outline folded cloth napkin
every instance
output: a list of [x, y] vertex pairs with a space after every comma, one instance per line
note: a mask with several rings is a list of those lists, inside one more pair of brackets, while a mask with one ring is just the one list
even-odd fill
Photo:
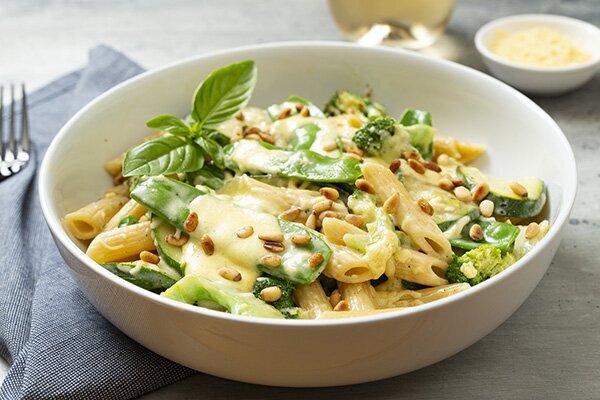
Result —
[[31, 162], [20, 174], [0, 183], [0, 331], [0, 355], [11, 364], [6, 378], [0, 387], [0, 399], [127, 399], [136, 397], [191, 375], [193, 371], [171, 362], [144, 348], [120, 332], [98, 313], [75, 284], [57, 250], [42, 215], [37, 193], [37, 169], [47, 147], [56, 133], [72, 114], [92, 99], [116, 84], [142, 72], [142, 68], [117, 51], [101, 45], [91, 51], [89, 65], [58, 80], [29, 95], [30, 114], [30, 133], [35, 149]]

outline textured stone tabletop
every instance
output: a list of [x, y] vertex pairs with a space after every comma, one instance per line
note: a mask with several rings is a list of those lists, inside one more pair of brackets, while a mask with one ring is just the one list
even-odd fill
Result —
[[[523, 306], [497, 330], [466, 350], [440, 363], [410, 374], [373, 383], [341, 388], [307, 389], [270, 388], [238, 383], [200, 374], [143, 397], [149, 399], [209, 398], [214, 399], [413, 399], [600, 399], [600, 271], [598, 246], [600, 211], [600, 73], [584, 88], [557, 98], [534, 98], [561, 126], [573, 147], [578, 164], [579, 194], [561, 246], [546, 276]], [[1, 0], [0, 5], [0, 82], [24, 81], [34, 88], [83, 64], [89, 48], [101, 42], [120, 49], [147, 68], [153, 68], [192, 55], [245, 44], [287, 40], [342, 39], [331, 18], [325, 0], [282, 1], [278, 0], [261, 1], [137, 0]], [[475, 30], [489, 20], [508, 15], [533, 12], [567, 15], [600, 25], [600, 1], [520, 0], [458, 0], [447, 34], [437, 45], [425, 51], [480, 69], [484, 69], [472, 44]], [[0, 361], [0, 380], [8, 366]]]

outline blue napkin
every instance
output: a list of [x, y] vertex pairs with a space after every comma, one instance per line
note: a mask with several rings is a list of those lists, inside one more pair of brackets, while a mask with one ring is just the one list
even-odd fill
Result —
[[0, 387], [0, 399], [127, 399], [136, 397], [191, 375], [193, 371], [171, 362], [146, 349], [123, 334], [101, 316], [86, 299], [76, 285], [58, 252], [43, 218], [37, 194], [37, 169], [47, 147], [54, 136], [71, 115], [92, 99], [118, 83], [140, 73], [143, 69], [123, 55], [108, 47], [101, 46], [91, 50], [89, 63], [86, 67], [61, 78], [29, 95], [30, 115], [30, 132], [35, 149], [32, 160], [24, 171], [0, 184], [0, 355], [11, 364], [7, 377]]

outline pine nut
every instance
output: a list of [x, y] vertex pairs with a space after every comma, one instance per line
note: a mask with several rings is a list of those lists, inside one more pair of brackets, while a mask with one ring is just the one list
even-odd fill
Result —
[[369, 182], [364, 179], [360, 179], [356, 180], [355, 185], [358, 189], [364, 191], [368, 193], [374, 193], [374, 188]]
[[262, 141], [266, 142], [270, 144], [275, 144], [275, 137], [270, 134], [266, 132], [260, 132], [259, 135], [262, 140]]
[[437, 163], [434, 162], [429, 160], [422, 161], [425, 168], [439, 173], [440, 172], [442, 171], [440, 167]]
[[341, 218], [341, 214], [337, 212], [329, 210], [328, 210], [319, 214], [318, 219], [318, 221], [322, 223], [322, 221], [326, 218], [334, 218], [339, 219]]
[[200, 242], [200, 244], [205, 254], [210, 256], [210, 255], [214, 254], [215, 246], [213, 241], [210, 237], [209, 235], [205, 234], [201, 237]]
[[340, 293], [336, 288], [331, 294], [329, 298], [329, 301], [332, 307], [336, 307], [336, 305], [340, 302], [342, 298]]
[[280, 214], [280, 218], [285, 220], [288, 221], [295, 221], [298, 217], [300, 214], [302, 210], [298, 207], [293, 207], [289, 209]]
[[309, 264], [310, 268], [315, 268], [321, 264], [324, 260], [324, 256], [320, 253], [313, 253], [309, 258]]
[[241, 280], [242, 276], [240, 272], [233, 268], [227, 267], [223, 267], [218, 269], [218, 274], [225, 279], [232, 281], [237, 282]]
[[308, 107], [304, 107], [300, 112], [300, 115], [304, 117], [306, 117], [310, 116], [310, 109]]
[[236, 237], [244, 239], [250, 237], [254, 232], [254, 231], [253, 227], [248, 225], [243, 227], [236, 232]]
[[278, 114], [277, 119], [280, 120], [286, 118], [291, 115], [292, 110], [289, 108], [285, 108]]
[[165, 237], [165, 241], [170, 245], [179, 247], [184, 245], [188, 240], [188, 236], [186, 235], [182, 235], [182, 234], [178, 236], [177, 238], [175, 234], [169, 234]]
[[437, 157], [436, 161], [438, 164], [439, 165], [448, 165], [450, 160], [449, 161], [449, 156], [446, 154], [441, 154]]
[[517, 195], [521, 197], [528, 197], [528, 193], [526, 188], [522, 185], [519, 183], [515, 181], [510, 183], [510, 187], [513, 192]]
[[299, 245], [303, 245], [307, 244], [311, 242], [311, 238], [309, 235], [305, 234], [293, 233], [290, 238], [292, 242], [293, 243]]
[[297, 102], [299, 103], [295, 103], [295, 107], [297, 112], [300, 112], [305, 106], [301, 103]]
[[338, 148], [338, 144], [334, 141], [330, 141], [323, 144], [322, 149], [325, 151], [332, 151], [337, 149]]
[[239, 111], [241, 112], [238, 112], [235, 116], [236, 119], [240, 121], [244, 121], [245, 118], [243, 112]]
[[392, 160], [389, 166], [389, 168], [391, 172], [396, 173], [400, 167], [401, 166], [401, 162], [399, 159], [396, 159]]
[[316, 213], [312, 212], [311, 212], [306, 221], [305, 225], [307, 228], [315, 230], [316, 228], [317, 219], [316, 217]]
[[433, 208], [427, 200], [423, 198], [419, 198], [417, 201], [418, 206], [420, 207], [423, 212], [430, 216], [432, 216], [434, 212]]
[[263, 132], [257, 127], [248, 127], [243, 133], [244, 137], [245, 136], [252, 134], [260, 135]]
[[348, 153], [355, 154], [362, 157], [364, 154], [363, 150], [357, 147], [348, 147], [343, 150]]
[[482, 240], [483, 238], [483, 231], [480, 225], [479, 224], [476, 224], [472, 225], [469, 231], [469, 235], [472, 240], [477, 241], [477, 242]]
[[244, 139], [258, 141], [262, 141], [262, 139], [260, 135], [253, 133], [245, 136]]
[[538, 223], [534, 222], [531, 222], [527, 227], [525, 233], [525, 238], [529, 240], [535, 237], [539, 234], [540, 230], [540, 227]]
[[472, 197], [473, 201], [477, 203], [481, 201], [488, 195], [489, 191], [489, 186], [487, 183], [483, 182], [479, 183], [473, 188], [472, 193]]
[[259, 233], [258, 238], [264, 241], [277, 242], [281, 243], [284, 239], [284, 237], [283, 233], [279, 232], [266, 232], [262, 233]]
[[357, 227], [362, 228], [364, 225], [364, 219], [362, 216], [354, 214], [347, 214], [344, 218], [346, 222], [347, 222]]
[[383, 205], [383, 208], [386, 213], [391, 214], [395, 213], [398, 207], [399, 203], [399, 194], [395, 191], [391, 196], [387, 198]]
[[157, 264], [160, 262], [160, 258], [156, 254], [146, 251], [142, 251], [139, 255], [140, 259], [145, 262], [153, 264]]
[[488, 218], [492, 216], [494, 209], [495, 206], [493, 202], [489, 200], [484, 200], [479, 204], [480, 214], [483, 216]]
[[362, 157], [356, 154], [352, 153], [344, 153], [344, 158], [349, 158], [354, 159], [360, 162], [364, 161], [363, 160]]
[[337, 200], [339, 197], [339, 193], [335, 188], [325, 187], [321, 187], [319, 191], [321, 195], [322, 195], [327, 199], [333, 201]]
[[465, 202], [469, 202], [472, 201], [472, 197], [470, 192], [466, 187], [462, 186], [459, 186], [454, 189], [454, 193], [458, 200]]
[[408, 160], [408, 164], [413, 170], [419, 174], [424, 174], [426, 170], [425, 166], [420, 162], [417, 159], [411, 158], [409, 159]]
[[410, 151], [406, 151], [402, 153], [402, 156], [407, 160], [413, 159], [417, 159], [417, 161], [420, 157], [420, 154], [416, 151], [412, 150]]
[[438, 181], [437, 186], [442, 189], [447, 191], [451, 191], [454, 189], [454, 185], [451, 180], [446, 178], [443, 178]]
[[281, 263], [281, 257], [277, 255], [265, 255], [259, 260], [260, 264], [272, 269], [273, 268], [277, 268]]
[[334, 308], [334, 311], [348, 311], [349, 309], [349, 305], [347, 301], [346, 300], [342, 300], [338, 302]]
[[280, 288], [276, 286], [272, 286], [264, 289], [260, 291], [259, 295], [261, 299], [267, 302], [274, 302], [280, 299], [282, 295], [282, 292]]
[[459, 178], [452, 178], [451, 180], [454, 186], [464, 186], [465, 184], [463, 179]]
[[322, 200], [313, 205], [313, 209], [317, 214], [330, 209], [331, 208], [333, 204], [331, 200]]
[[185, 221], [184, 222], [184, 228], [187, 232], [191, 232], [195, 231], [198, 225], [198, 217], [197, 213], [193, 212], [191, 212], [187, 217]]
[[279, 253], [284, 251], [285, 250], [285, 246], [283, 243], [274, 241], [266, 241], [263, 243], [263, 247], [267, 250], [275, 253]]

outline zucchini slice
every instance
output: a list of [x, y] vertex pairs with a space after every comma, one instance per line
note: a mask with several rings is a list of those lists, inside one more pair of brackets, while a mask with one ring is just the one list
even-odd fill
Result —
[[156, 215], [152, 215], [152, 233], [157, 250], [162, 260], [171, 267], [177, 270], [179, 274], [184, 275], [183, 255], [182, 248], [178, 246], [174, 246], [166, 242], [166, 236], [176, 233], [176, 229], [166, 221]]

